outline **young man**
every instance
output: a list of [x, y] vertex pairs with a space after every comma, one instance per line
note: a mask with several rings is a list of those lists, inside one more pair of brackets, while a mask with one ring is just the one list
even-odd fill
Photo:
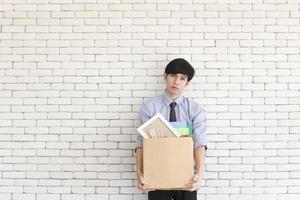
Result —
[[199, 104], [187, 98], [182, 95], [184, 88], [189, 84], [193, 77], [195, 72], [193, 67], [185, 60], [181, 58], [177, 58], [168, 63], [165, 69], [164, 78], [166, 86], [164, 93], [145, 102], [140, 111], [139, 117], [142, 124], [154, 116], [155, 114], [160, 113], [169, 121], [175, 121], [186, 122], [192, 124], [194, 148], [194, 154], [195, 166], [194, 175], [190, 182], [186, 184], [186, 187], [181, 190], [155, 190], [155, 188], [149, 188], [146, 182], [143, 178], [143, 171], [142, 167], [143, 159], [143, 139], [141, 135], [137, 133], [136, 150], [136, 162], [138, 182], [138, 187], [145, 191], [148, 191], [148, 200], [197, 200], [197, 189], [199, 188], [199, 184], [202, 178], [202, 174], [204, 166], [204, 161], [206, 145], [206, 119], [203, 110]]

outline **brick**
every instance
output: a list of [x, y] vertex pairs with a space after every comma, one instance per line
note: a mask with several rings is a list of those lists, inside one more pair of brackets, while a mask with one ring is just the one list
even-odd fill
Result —
[[62, 200], [84, 200], [84, 195], [74, 194], [62, 194], [61, 197]]
[[46, 194], [40, 193], [42, 194], [37, 194], [36, 198], [37, 200], [48, 199], [59, 200], [60, 199], [60, 195], [58, 194]]
[[22, 0], [3, 1], [1, 16], [2, 20], [0, 78], [1, 145], [0, 156], [2, 175], [0, 199], [130, 199], [141, 200], [147, 197], [136, 188], [134, 150], [139, 108], [141, 103], [163, 91], [165, 86], [161, 75], [168, 60], [180, 56], [192, 61], [197, 73], [185, 94], [204, 105], [207, 115], [209, 148], [207, 152], [205, 179], [197, 197], [204, 199], [297, 199], [299, 158], [298, 152], [299, 140], [299, 97], [299, 29], [298, 24], [299, 8], [297, 1], [267, 0], [261, 5], [261, 0], [213, 2], [176, 0], [169, 2], [165, 0], [147, 1], [119, 1], [96, 3], [92, 0], [87, 1], [75, 0], [54, 1], [50, 4], [37, 4], [37, 0], [31, 0], [25, 4]]

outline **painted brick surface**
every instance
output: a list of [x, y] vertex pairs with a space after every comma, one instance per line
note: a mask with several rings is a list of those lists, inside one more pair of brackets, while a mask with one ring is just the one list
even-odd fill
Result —
[[178, 57], [183, 57], [190, 61], [196, 69], [196, 76], [185, 94], [201, 104], [207, 113], [209, 149], [207, 153], [205, 176], [198, 194], [199, 199], [214, 200], [218, 199], [231, 200], [243, 199], [250, 200], [270, 199], [275, 200], [295, 200], [300, 198], [300, 52], [300, 3], [295, 0], [207, 0], [114, 0], [110, 1], [88, 0], [2, 0], [0, 4], [0, 200], [40, 200], [44, 199], [59, 200], [144, 200], [147, 196], [136, 188], [134, 150], [136, 129], [139, 125], [138, 112], [143, 101], [161, 93], [164, 88], [162, 73], [169, 60]]

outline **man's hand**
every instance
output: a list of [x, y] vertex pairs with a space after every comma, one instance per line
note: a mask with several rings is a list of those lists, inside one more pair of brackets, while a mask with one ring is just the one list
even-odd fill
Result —
[[150, 188], [149, 186], [144, 179], [143, 176], [139, 176], [138, 179], [138, 188], [139, 188], [145, 192], [153, 191], [155, 189]]
[[197, 172], [192, 178], [189, 183], [185, 184], [185, 187], [182, 189], [189, 191], [195, 191], [199, 189], [201, 178]]

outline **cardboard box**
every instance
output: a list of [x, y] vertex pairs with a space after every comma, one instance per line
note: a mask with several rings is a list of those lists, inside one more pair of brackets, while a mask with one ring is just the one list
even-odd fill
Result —
[[193, 176], [194, 172], [193, 161], [193, 141], [191, 137], [182, 137], [178, 138], [175, 137], [171, 138], [166, 138], [144, 139], [143, 154], [143, 168], [144, 178], [147, 183], [151, 188], [160, 189], [178, 189], [183, 188], [185, 184], [189, 182]]

